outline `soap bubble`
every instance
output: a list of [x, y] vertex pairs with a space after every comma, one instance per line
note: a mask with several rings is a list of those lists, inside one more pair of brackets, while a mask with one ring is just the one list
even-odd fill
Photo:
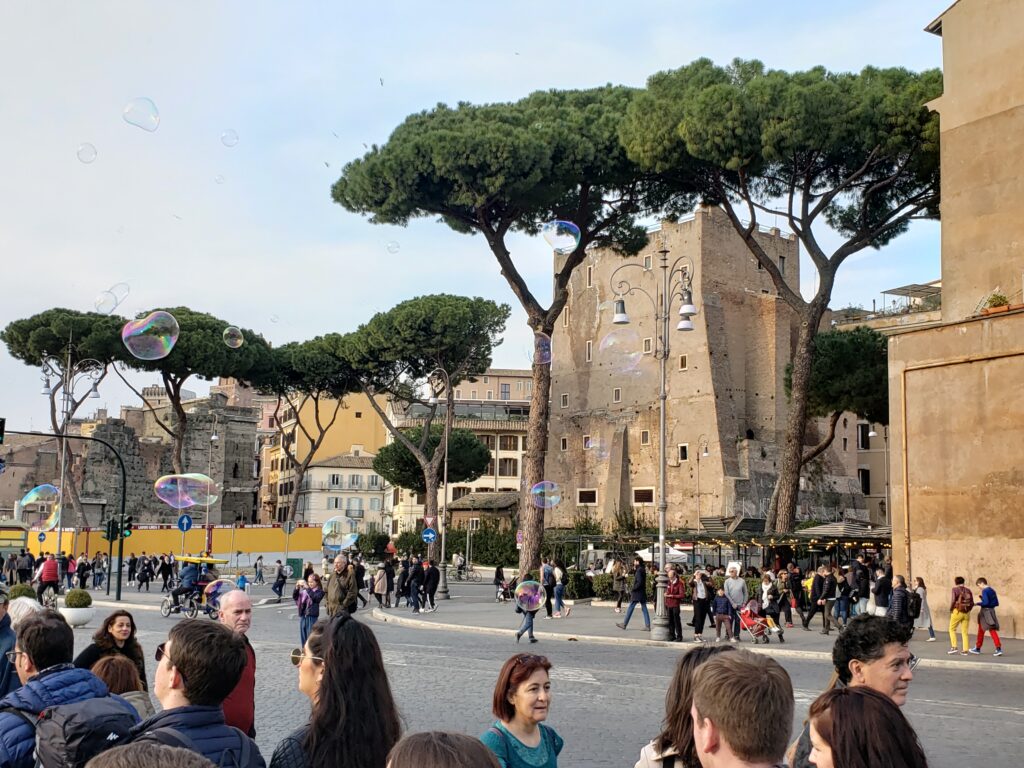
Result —
[[154, 484], [154, 491], [160, 500], [177, 510], [195, 506], [204, 506], [215, 503], [218, 498], [219, 489], [216, 483], [208, 476], [198, 473], [188, 473], [162, 476]]
[[41, 526], [41, 531], [50, 531], [54, 529], [59, 525], [60, 515], [61, 504], [55, 504], [50, 514]]
[[90, 143], [82, 143], [77, 150], [77, 156], [80, 162], [84, 164], [90, 164], [95, 161], [97, 155], [97, 151], [94, 145]]
[[579, 227], [573, 223], [568, 221], [555, 220], [542, 225], [541, 234], [557, 254], [566, 255], [573, 253], [579, 245], [581, 234]]
[[590, 443], [589, 450], [593, 456], [600, 460], [606, 460], [610, 454], [610, 450], [607, 441], [604, 440], [598, 437], [592, 437]]
[[118, 304], [121, 304], [128, 296], [130, 292], [130, 287], [127, 283], [121, 282], [113, 285], [108, 290], [116, 299]]
[[532, 502], [535, 507], [542, 509], [550, 509], [556, 506], [561, 500], [560, 489], [556, 482], [544, 480], [536, 484], [530, 490]]
[[535, 611], [539, 609], [545, 598], [545, 591], [541, 584], [535, 581], [524, 581], [517, 586], [514, 593], [514, 599], [517, 606], [523, 611]]
[[122, 117], [126, 122], [149, 132], [157, 131], [160, 121], [159, 112], [154, 102], [147, 97], [138, 97], [128, 102], [124, 108]]
[[222, 175], [218, 175], [214, 177], [214, 179], [215, 183], [219, 184], [223, 184], [226, 178]]
[[220, 138], [222, 144], [227, 147], [232, 147], [236, 146], [239, 140], [239, 135], [234, 129], [228, 129], [223, 131]]
[[244, 344], [244, 337], [242, 333], [237, 327], [229, 326], [223, 332], [223, 340], [226, 345], [233, 349], [238, 349]]
[[219, 497], [220, 489], [216, 482], [206, 475], [199, 473], [188, 473], [178, 476], [183, 478], [187, 492], [197, 506], [213, 505]]
[[280, 320], [279, 316], [275, 314], [274, 314], [269, 317], [271, 323], [278, 323]]
[[60, 492], [58, 488], [51, 484], [43, 484], [33, 488], [24, 495], [20, 502], [23, 507], [32, 504], [54, 504], [59, 500]]
[[236, 585], [229, 579], [225, 578], [220, 578], [209, 583], [204, 590], [207, 605], [213, 608], [219, 608], [221, 599], [226, 593], [237, 589]]
[[339, 548], [344, 551], [354, 547], [359, 538], [359, 533], [349, 533], [342, 537]]
[[326, 521], [322, 526], [322, 536], [324, 545], [339, 548], [346, 534], [348, 527], [343, 517], [332, 517]]
[[142, 318], [127, 322], [122, 330], [122, 340], [131, 354], [138, 359], [149, 361], [157, 360], [167, 357], [171, 352], [178, 338], [180, 328], [177, 321], [172, 315], [164, 311], [156, 311]]
[[605, 360], [617, 369], [626, 372], [636, 369], [643, 355], [642, 341], [638, 333], [628, 328], [617, 328], [604, 336], [599, 345], [599, 352]]
[[395, 254], [399, 252], [401, 247], [399, 242], [395, 241], [388, 241], [385, 247], [386, 251], [390, 254]]
[[108, 290], [100, 292], [96, 297], [94, 301], [94, 307], [97, 312], [104, 315], [109, 315], [115, 310], [119, 303], [116, 296]]
[[542, 365], [550, 365], [552, 358], [551, 338], [547, 334], [541, 333], [535, 333], [534, 342], [533, 361]]

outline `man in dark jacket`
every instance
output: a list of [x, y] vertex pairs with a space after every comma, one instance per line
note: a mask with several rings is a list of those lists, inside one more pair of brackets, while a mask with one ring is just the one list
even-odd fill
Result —
[[893, 576], [893, 590], [891, 592], [886, 616], [901, 625], [909, 628], [913, 631], [913, 619], [909, 617], [908, 594], [904, 577], [900, 575]]
[[624, 621], [615, 625], [625, 631], [631, 618], [634, 608], [639, 604], [643, 613], [645, 624], [643, 631], [650, 631], [650, 617], [647, 605], [646, 572], [644, 561], [637, 556], [634, 560], [634, 567], [633, 580], [630, 597], [630, 601]]
[[412, 613], [420, 613], [420, 591], [425, 580], [425, 572], [418, 556], [413, 556], [409, 579], [409, 584], [410, 598], [412, 602]]
[[854, 564], [855, 568], [854, 575], [856, 582], [857, 601], [855, 615], [863, 614], [868, 612], [868, 603], [870, 591], [870, 573], [865, 561], [865, 555], [858, 555]]
[[[107, 686], [89, 670], [76, 668], [72, 664], [74, 640], [73, 632], [61, 615], [55, 611], [45, 610], [21, 620], [19, 624], [14, 652], [16, 656], [15, 667], [21, 687], [0, 700], [0, 709], [15, 709], [34, 719], [47, 708], [110, 696]], [[24, 717], [13, 712], [0, 712], [0, 764], [6, 768], [30, 768], [34, 767], [35, 730]], [[112, 697], [123, 706], [136, 722], [137, 715], [131, 705], [118, 697]]]
[[429, 560], [424, 571], [424, 583], [423, 587], [424, 595], [424, 606], [423, 610], [426, 612], [432, 612], [436, 610], [435, 595], [439, 585], [440, 575], [439, 570], [433, 560]]
[[354, 574], [346, 556], [339, 553], [333, 563], [334, 571], [326, 578], [325, 599], [328, 617], [333, 617], [343, 610], [354, 612], [357, 601], [357, 587], [355, 583]]
[[818, 568], [813, 578], [811, 590], [810, 610], [803, 619], [802, 626], [804, 630], [810, 630], [809, 625], [815, 614], [820, 611], [824, 610], [825, 569], [823, 566]]
[[32, 555], [24, 550], [21, 550], [21, 554], [19, 557], [17, 570], [19, 583], [30, 583], [35, 565], [35, 561]]
[[20, 681], [13, 664], [7, 659], [6, 654], [15, 649], [16, 639], [15, 634], [11, 626], [11, 619], [8, 613], [9, 596], [6, 592], [0, 591], [0, 698], [20, 687]]
[[265, 762], [256, 744], [243, 732], [226, 724], [221, 704], [237, 684], [246, 665], [246, 647], [242, 637], [219, 623], [196, 620], [182, 620], [171, 629], [166, 642], [158, 646], [154, 691], [163, 708], [162, 712], [148, 719], [132, 730], [132, 741], [154, 742], [185, 748], [200, 754], [218, 766], [234, 766], [238, 768], [265, 768]]
[[875, 585], [871, 590], [874, 595], [875, 609], [875, 616], [887, 616], [890, 597], [892, 592], [892, 582], [891, 577], [887, 576], [882, 568], [876, 571], [876, 580]]

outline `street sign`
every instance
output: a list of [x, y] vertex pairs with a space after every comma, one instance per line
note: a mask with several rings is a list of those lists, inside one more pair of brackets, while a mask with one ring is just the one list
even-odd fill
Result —
[[192, 528], [193, 522], [192, 518], [187, 514], [181, 514], [177, 521], [177, 527], [183, 534]]
[[517, 530], [516, 535], [516, 543], [520, 545], [524, 543], [524, 532], [521, 530]]
[[289, 520], [282, 524], [282, 528], [286, 535], [290, 535], [293, 534], [297, 527], [295, 521]]
[[432, 528], [426, 528], [422, 531], [421, 536], [423, 541], [428, 544], [431, 544], [435, 542], [437, 538], [437, 532]]
[[437, 517], [431, 516], [424, 516], [423, 519], [425, 528], [433, 528]]
[[43, 542], [46, 540], [46, 536], [45, 532], [40, 532], [38, 535], [38, 540], [39, 542]]

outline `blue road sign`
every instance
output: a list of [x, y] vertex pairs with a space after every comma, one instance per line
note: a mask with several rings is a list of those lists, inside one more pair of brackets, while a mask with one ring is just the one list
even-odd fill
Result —
[[425, 528], [422, 532], [421, 536], [423, 541], [428, 544], [433, 543], [437, 538], [437, 533], [435, 529], [431, 528]]
[[38, 535], [38, 541], [43, 543], [46, 539], [46, 533], [42, 532], [41, 531]]
[[186, 514], [182, 514], [177, 521], [177, 526], [180, 531], [184, 533], [191, 529], [193, 522], [192, 518]]

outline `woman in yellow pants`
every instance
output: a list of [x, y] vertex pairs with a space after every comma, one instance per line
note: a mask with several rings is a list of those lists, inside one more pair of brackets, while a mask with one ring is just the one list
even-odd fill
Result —
[[[949, 626], [950, 648], [948, 655], [958, 654], [963, 655], [968, 655], [968, 636], [970, 612], [973, 607], [973, 596], [969, 588], [964, 586], [965, 581], [964, 577], [956, 576], [950, 607], [950, 622]], [[963, 642], [963, 649], [958, 651], [956, 633], [958, 626], [962, 634]]]

